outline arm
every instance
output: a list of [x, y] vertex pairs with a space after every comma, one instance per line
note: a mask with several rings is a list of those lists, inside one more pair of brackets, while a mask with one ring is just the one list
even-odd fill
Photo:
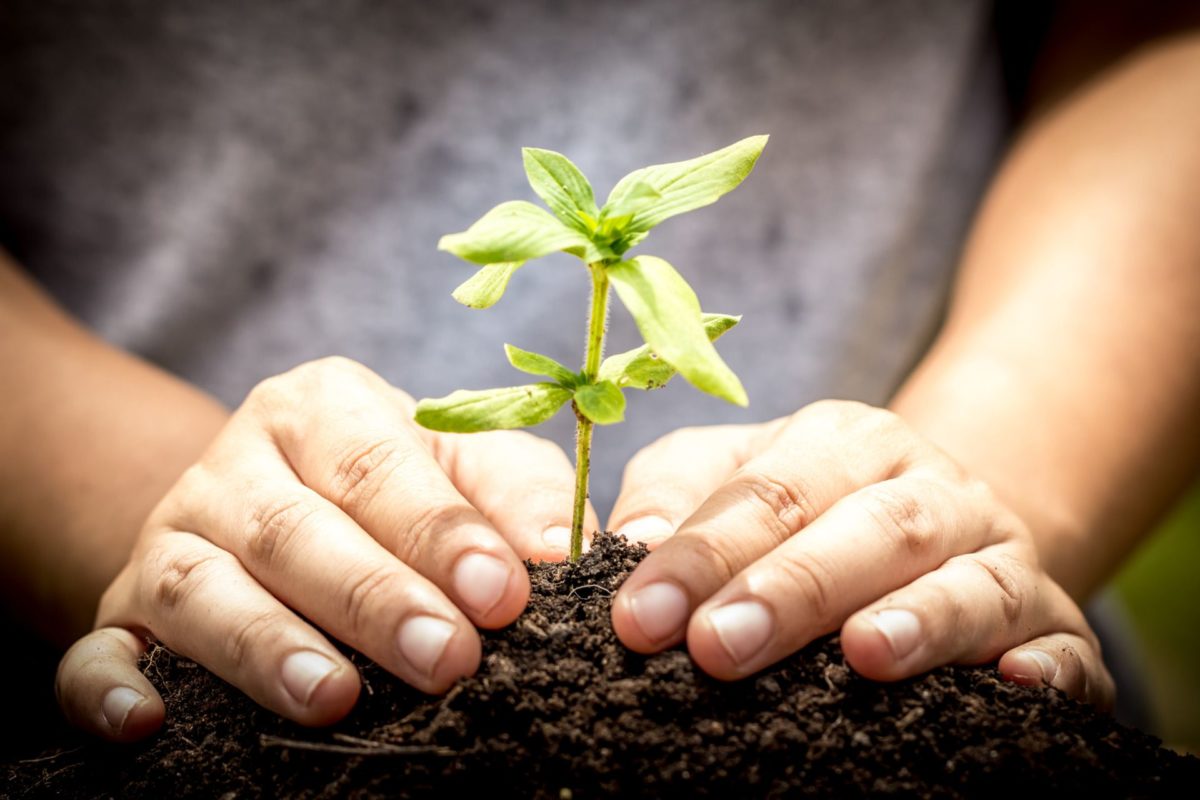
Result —
[[1047, 571], [1078, 600], [1098, 588], [1200, 467], [1200, 222], [1200, 35], [1194, 34], [1143, 49], [1041, 117], [1023, 135], [994, 184], [970, 240], [948, 320], [934, 348], [896, 397], [892, 407], [917, 429], [990, 484], [1031, 527]]
[[1194, 36], [1153, 44], [1060, 101], [1024, 133], [995, 183], [973, 232], [948, 320], [938, 342], [894, 400], [894, 413], [828, 401], [764, 425], [684, 430], [658, 441], [631, 460], [610, 526], [640, 538], [675, 533], [641, 564], [614, 599], [613, 627], [629, 647], [648, 653], [684, 640], [701, 668], [727, 680], [752, 673], [838, 627], [848, 662], [867, 677], [894, 681], [945, 663], [1000, 661], [1001, 673], [1025, 683], [1046, 683], [1104, 706], [1114, 691], [1078, 602], [1107, 575], [1196, 469], [1200, 435], [1200, 241], [1200, 38]]
[[91, 628], [100, 594], [126, 561], [134, 539], [150, 511], [189, 464], [195, 461], [226, 420], [227, 412], [202, 392], [135, 358], [108, 346], [73, 322], [0, 251], [0, 370], [6, 387], [0, 395], [0, 561], [4, 606], [20, 611], [44, 637], [64, 645]]
[[19, 607], [47, 636], [68, 641], [95, 621], [97, 629], [74, 644], [60, 663], [56, 687], [60, 703], [73, 723], [109, 739], [129, 741], [149, 734], [163, 722], [163, 701], [135, 665], [148, 637], [200, 662], [263, 705], [307, 725], [331, 723], [348, 713], [360, 690], [358, 671], [326, 638], [326, 631], [424, 691], [442, 691], [479, 664], [478, 626], [500, 628], [524, 608], [530, 590], [521, 557], [562, 558], [570, 519], [573, 475], [560, 448], [523, 432], [501, 431], [469, 437], [440, 435], [415, 427], [412, 399], [359, 364], [336, 358], [306, 364], [261, 383], [232, 415], [194, 388], [100, 342], [68, 319], [9, 262], [0, 264], [0, 368], [9, 380], [0, 401], [0, 539], [7, 605]]

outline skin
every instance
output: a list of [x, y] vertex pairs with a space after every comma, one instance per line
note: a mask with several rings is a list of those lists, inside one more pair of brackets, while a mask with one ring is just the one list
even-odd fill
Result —
[[[46, 635], [77, 637], [95, 620], [96, 630], [70, 648], [60, 664], [56, 692], [71, 721], [105, 738], [129, 742], [157, 730], [165, 713], [161, 699], [134, 665], [150, 637], [196, 659], [267, 707], [306, 725], [329, 724], [348, 713], [360, 689], [357, 670], [302, 615], [424, 691], [439, 692], [478, 667], [480, 645], [476, 627], [500, 627], [513, 621], [527, 603], [529, 586], [522, 558], [561, 559], [568, 545], [574, 476], [567, 457], [556, 445], [524, 432], [498, 432], [462, 438], [435, 434], [412, 423], [413, 400], [365, 368], [342, 358], [312, 362], [261, 383], [232, 415], [192, 388], [100, 342], [68, 319], [7, 261], [0, 268], [0, 364], [26, 392], [7, 394], [0, 435], [6, 454], [2, 522], [6, 589], [25, 600]], [[585, 524], [599, 527], [590, 506]], [[22, 534], [54, 530], [55, 537]]]
[[[629, 647], [650, 652], [684, 640], [701, 667], [720, 678], [747, 675], [839, 626], [849, 663], [867, 676], [890, 681], [948, 661], [1000, 660], [1001, 672], [1016, 680], [1048, 683], [1105, 706], [1113, 687], [1077, 604], [1100, 582], [1196, 468], [1200, 429], [1190, 410], [1200, 398], [1199, 242], [1187, 210], [1200, 207], [1198, 43], [1194, 37], [1151, 46], [1053, 104], [1025, 134], [992, 190], [972, 236], [946, 328], [888, 411], [829, 400], [768, 424], [680, 430], [633, 459], [610, 526], [661, 544], [616, 597], [612, 624]], [[199, 660], [265, 705], [305, 724], [331, 723], [349, 710], [360, 688], [354, 670], [300, 614], [367, 653], [421, 689], [438, 692], [479, 663], [478, 627], [504, 626], [523, 608], [529, 586], [517, 558], [562, 556], [573, 478], [562, 451], [526, 433], [438, 436], [411, 425], [411, 398], [362, 367], [340, 359], [312, 363], [263, 382], [232, 415], [191, 387], [103, 344], [66, 317], [10, 263], [0, 267], [0, 367], [23, 392], [5, 393], [0, 421], [0, 534], [7, 600], [50, 635], [81, 634], [94, 613], [97, 627], [64, 655], [56, 684], [64, 711], [76, 724], [106, 738], [131, 742], [160, 726], [165, 709], [134, 663], [147, 635]], [[556, 548], [527, 532], [553, 530]]]
[[935, 345], [885, 411], [843, 402], [823, 402], [766, 425], [679, 430], [642, 451], [630, 463], [609, 526], [658, 545], [614, 598], [613, 626], [625, 645], [644, 653], [684, 642], [699, 666], [720, 679], [742, 678], [839, 627], [848, 662], [866, 677], [895, 681], [943, 663], [998, 662], [1004, 676], [1027, 683], [1046, 683], [1103, 706], [1111, 705], [1114, 687], [1078, 605], [1105, 580], [1200, 466], [1200, 314], [1200, 228], [1194, 222], [1200, 191], [1200, 36], [1193, 33], [1144, 47], [1048, 107], [1022, 135], [990, 191], [970, 238], [946, 324]]

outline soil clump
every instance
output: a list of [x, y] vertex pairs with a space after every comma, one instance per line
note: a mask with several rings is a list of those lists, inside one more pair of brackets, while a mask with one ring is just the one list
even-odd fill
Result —
[[531, 565], [533, 592], [529, 610], [509, 629], [484, 633], [484, 660], [479, 672], [441, 697], [424, 696], [356, 654], [365, 689], [350, 717], [329, 729], [305, 729], [264, 710], [193, 662], [156, 647], [145, 658], [145, 672], [164, 695], [169, 717], [161, 734], [140, 745], [119, 747], [78, 739], [53, 752], [7, 764], [3, 769], [7, 797], [277, 798], [460, 797], [583, 798], [602, 797], [1012, 797], [1014, 792], [1081, 791], [1099, 797], [1186, 797], [1200, 782], [1200, 761], [1163, 750], [1157, 740], [1054, 692], [1001, 681], [994, 666], [942, 668], [912, 680], [883, 685], [860, 678], [845, 664], [836, 636], [823, 638], [770, 670], [735, 684], [716, 681], [699, 672], [682, 649], [645, 657], [626, 650], [614, 637], [609, 618], [611, 596], [646, 551], [601, 534], [580, 563]]

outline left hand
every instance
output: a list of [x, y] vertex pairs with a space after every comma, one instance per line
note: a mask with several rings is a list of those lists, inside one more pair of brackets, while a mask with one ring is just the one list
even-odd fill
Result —
[[730, 680], [749, 675], [795, 652], [817, 637], [841, 628], [841, 642], [848, 664], [869, 679], [896, 681], [947, 663], [983, 663], [998, 659], [1002, 675], [1018, 682], [1050, 685], [1105, 708], [1111, 705], [1115, 692], [1095, 638], [1077, 604], [1040, 566], [1032, 532], [995, 494], [893, 413], [851, 402], [823, 401], [769, 424], [682, 429], [643, 449], [630, 463], [608, 528], [656, 546], [625, 583], [613, 601], [613, 626], [620, 639], [635, 652], [655, 652], [684, 640], [697, 665], [714, 677]]

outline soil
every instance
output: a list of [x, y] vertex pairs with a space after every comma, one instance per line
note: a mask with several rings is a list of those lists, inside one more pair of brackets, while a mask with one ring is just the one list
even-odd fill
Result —
[[441, 697], [422, 696], [356, 654], [366, 689], [352, 715], [332, 729], [303, 729], [264, 711], [193, 662], [156, 647], [145, 660], [145, 672], [162, 692], [170, 713], [164, 731], [144, 745], [117, 747], [79, 740], [49, 753], [4, 765], [5, 793], [12, 798], [68, 797], [229, 798], [288, 797], [456, 797], [474, 789], [487, 798], [875, 796], [987, 797], [1069, 790], [1104, 797], [1188, 797], [1200, 781], [1200, 761], [1161, 748], [1158, 741], [1052, 691], [1000, 681], [994, 667], [947, 667], [910, 681], [882, 685], [860, 678], [845, 665], [836, 636], [822, 639], [767, 672], [738, 683], [720, 683], [699, 672], [680, 649], [645, 658], [620, 646], [609, 624], [610, 597], [645, 551], [603, 534], [577, 565], [534, 565], [531, 607], [512, 627], [484, 634], [484, 662], [479, 672]]

